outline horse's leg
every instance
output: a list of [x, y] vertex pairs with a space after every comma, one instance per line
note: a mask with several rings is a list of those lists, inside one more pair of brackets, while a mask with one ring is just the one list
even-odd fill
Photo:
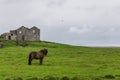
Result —
[[31, 65], [32, 59], [29, 59], [28, 65]]
[[31, 65], [32, 60], [33, 59], [29, 58], [28, 63], [28, 65]]
[[40, 58], [40, 65], [42, 65], [43, 59], [44, 58]]

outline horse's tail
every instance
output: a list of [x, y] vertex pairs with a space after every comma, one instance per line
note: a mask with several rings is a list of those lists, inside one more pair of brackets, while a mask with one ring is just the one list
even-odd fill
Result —
[[31, 64], [32, 58], [31, 60], [32, 56], [32, 53], [30, 53], [28, 57], [28, 65], [32, 65]]

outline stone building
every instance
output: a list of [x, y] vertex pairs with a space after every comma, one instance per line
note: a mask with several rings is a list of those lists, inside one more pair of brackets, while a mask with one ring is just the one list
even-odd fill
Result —
[[40, 41], [40, 29], [38, 29], [38, 28], [34, 26], [31, 28], [30, 29], [23, 26], [21, 26], [21, 27], [15, 30], [10, 30], [10, 32], [8, 33], [1, 34], [3, 35], [1, 36], [8, 40], [20, 40], [33, 41]]

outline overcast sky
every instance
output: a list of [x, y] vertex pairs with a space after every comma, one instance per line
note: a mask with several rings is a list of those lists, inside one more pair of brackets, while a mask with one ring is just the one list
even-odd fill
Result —
[[0, 34], [7, 32], [10, 30], [13, 30], [18, 28], [23, 25], [29, 28], [33, 26], [35, 26], [41, 29], [41, 40], [56, 42], [69, 44], [73, 45], [86, 46], [120, 46], [120, 0], [0, 0]]

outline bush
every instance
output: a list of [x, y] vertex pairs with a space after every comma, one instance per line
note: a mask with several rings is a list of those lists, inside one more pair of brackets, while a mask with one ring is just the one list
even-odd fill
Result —
[[26, 80], [42, 80], [37, 78], [38, 77], [34, 77]]
[[105, 75], [104, 78], [109, 79], [114, 79], [116, 78], [112, 75]]
[[20, 77], [16, 78], [12, 80], [24, 80]]
[[62, 77], [61, 80], [70, 80], [69, 77], [65, 76], [66, 77]]
[[12, 80], [10, 78], [6, 78], [5, 80]]
[[1, 41], [0, 43], [0, 48], [3, 48], [4, 46], [4, 45]]
[[50, 76], [46, 76], [42, 79], [45, 80], [58, 80], [54, 77], [49, 75]]
[[99, 77], [97, 77], [92, 80], [103, 80]]
[[70, 80], [80, 80], [80, 78], [76, 77], [74, 77]]

